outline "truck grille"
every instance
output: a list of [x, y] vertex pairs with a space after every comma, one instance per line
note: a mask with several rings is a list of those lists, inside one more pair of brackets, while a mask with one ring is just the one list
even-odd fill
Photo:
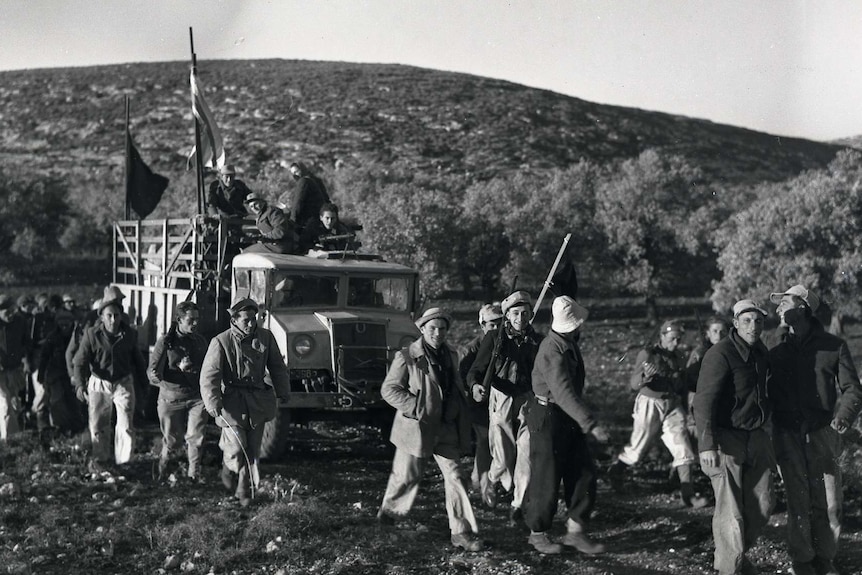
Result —
[[388, 361], [385, 324], [356, 322], [354, 323], [337, 323], [333, 325], [333, 338], [339, 386], [347, 393], [355, 396], [364, 403], [375, 403], [380, 401], [380, 392], [381, 384], [386, 375]]

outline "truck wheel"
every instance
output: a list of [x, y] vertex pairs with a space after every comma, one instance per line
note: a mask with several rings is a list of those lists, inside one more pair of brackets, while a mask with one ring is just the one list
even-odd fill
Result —
[[281, 458], [285, 450], [288, 437], [290, 418], [290, 412], [286, 409], [277, 409], [275, 418], [265, 423], [260, 453], [262, 459], [276, 460]]

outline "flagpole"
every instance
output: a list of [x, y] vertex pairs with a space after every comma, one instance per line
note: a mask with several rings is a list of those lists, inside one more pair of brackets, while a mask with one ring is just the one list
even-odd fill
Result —
[[131, 219], [131, 210], [129, 198], [130, 176], [131, 178], [130, 167], [131, 155], [130, 144], [130, 130], [129, 126], [130, 120], [130, 96], [124, 95], [125, 119], [125, 195], [124, 193], [125, 201], [124, 218], [127, 220]]
[[[204, 211], [205, 202], [203, 165], [200, 127], [198, 120], [193, 113], [193, 118], [195, 126], [195, 161], [197, 181], [197, 213], [201, 215]], [[189, 28], [191, 55], [191, 73], [196, 76], [196, 55], [194, 50], [193, 37], [193, 30], [190, 26]], [[194, 93], [192, 93], [192, 101], [194, 107]]]

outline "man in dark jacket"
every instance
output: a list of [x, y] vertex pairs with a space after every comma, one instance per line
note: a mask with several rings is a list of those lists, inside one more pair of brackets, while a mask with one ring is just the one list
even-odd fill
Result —
[[768, 393], [774, 404], [773, 421], [774, 425], [773, 438], [776, 457], [786, 489], [787, 505], [788, 550], [796, 575], [838, 575], [833, 562], [837, 553], [842, 513], [842, 478], [838, 459], [842, 449], [840, 436], [853, 426], [862, 405], [862, 387], [848, 347], [844, 340], [827, 332], [814, 314], [820, 305], [819, 296], [802, 285], [795, 285], [784, 292], [771, 294], [771, 301], [777, 304], [781, 323], [776, 335], [777, 344], [769, 351], [773, 371]]
[[298, 252], [298, 237], [296, 233], [294, 224], [279, 208], [269, 205], [263, 197], [256, 193], [252, 193], [246, 198], [245, 203], [252, 215], [256, 216], [256, 225], [263, 240], [246, 248], [243, 252], [276, 253], [292, 254]]
[[245, 298], [238, 301], [230, 308], [230, 328], [211, 339], [202, 367], [200, 378], [201, 394], [208, 413], [214, 418], [221, 431], [219, 445], [223, 453], [222, 482], [228, 490], [233, 491], [241, 506], [248, 506], [253, 498], [252, 489], [257, 487], [259, 479], [258, 465], [265, 423], [275, 417], [279, 398], [286, 398], [289, 393], [290, 382], [284, 356], [271, 332], [257, 325], [258, 304], [253, 299]]
[[146, 364], [138, 344], [137, 332], [124, 321], [121, 299], [102, 299], [98, 310], [100, 322], [85, 331], [73, 361], [73, 383], [79, 400], [88, 404], [89, 423], [92, 445], [91, 471], [101, 471], [110, 456], [112, 407], [116, 407], [116, 425], [114, 431], [114, 459], [118, 465], [131, 461], [134, 445], [133, 417], [136, 397], [136, 381], [145, 379]]
[[21, 410], [21, 394], [25, 391], [26, 383], [23, 367], [31, 346], [29, 327], [30, 323], [16, 312], [16, 303], [8, 295], [0, 295], [0, 440], [4, 441], [11, 435], [18, 433], [20, 429], [18, 418]]
[[157, 411], [163, 440], [158, 469], [160, 479], [166, 479], [169, 460], [182, 444], [184, 434], [187, 450], [188, 465], [187, 476], [194, 481], [200, 478], [201, 452], [207, 420], [207, 415], [200, 391], [200, 372], [209, 342], [197, 332], [200, 310], [194, 302], [184, 301], [177, 305], [175, 321], [166, 334], [158, 339], [151, 354], [147, 375], [151, 384], [159, 388]]
[[236, 171], [233, 165], [224, 165], [218, 172], [216, 180], [210, 183], [207, 199], [207, 208], [210, 215], [232, 218], [244, 218], [248, 213], [244, 203], [247, 197], [251, 192], [244, 182], [235, 178]]
[[318, 218], [309, 220], [305, 225], [300, 242], [301, 250], [304, 254], [308, 249], [334, 250], [355, 250], [358, 246], [354, 238], [355, 236], [347, 226], [340, 221], [338, 207], [334, 204], [325, 202], [320, 209], [320, 214]]
[[279, 207], [289, 211], [291, 218], [296, 224], [300, 234], [308, 222], [318, 218], [322, 205], [331, 201], [325, 186], [320, 178], [315, 175], [301, 162], [294, 162], [289, 167], [290, 174], [297, 184], [292, 192], [287, 192], [279, 197]]
[[766, 312], [752, 300], [741, 300], [733, 306], [733, 328], [728, 336], [711, 347], [703, 358], [693, 405], [698, 434], [701, 468], [710, 477], [716, 500], [712, 525], [715, 544], [714, 567], [722, 575], [746, 575], [757, 571], [745, 554], [754, 544], [770, 516], [774, 503], [773, 472], [774, 456], [771, 442], [765, 427], [771, 412], [767, 389], [769, 370], [768, 352], [760, 340]]
[[[504, 317], [502, 338], [496, 332], [485, 336], [468, 375], [468, 382], [474, 401], [481, 401], [488, 397], [489, 421], [489, 440], [492, 459], [489, 475], [489, 489], [482, 493], [483, 501], [490, 507], [496, 506], [497, 500], [496, 484], [500, 485], [503, 491], [513, 493], [509, 520], [516, 524], [522, 517], [521, 506], [530, 475], [529, 446], [529, 429], [524, 423], [525, 411], [532, 396], [531, 376], [537, 351], [542, 338], [531, 326], [532, 312], [530, 295], [524, 291], [516, 291], [505, 298], [500, 304]], [[490, 389], [485, 389], [483, 385], [488, 368], [493, 370], [489, 380]], [[495, 355], [495, 348], [499, 340], [500, 345]]]
[[562, 479], [567, 518], [566, 523], [567, 532], [561, 542], [587, 554], [604, 553], [604, 545], [592, 541], [584, 532], [595, 502], [597, 483], [597, 468], [586, 439], [587, 434], [591, 434], [601, 443], [608, 442], [608, 433], [597, 422], [582, 397], [585, 383], [585, 367], [577, 341], [580, 329], [589, 312], [569, 296], [560, 296], [553, 301], [551, 331], [539, 346], [532, 373], [532, 388], [535, 396], [525, 418], [531, 434], [530, 456], [531, 474], [524, 501], [524, 520], [531, 531], [528, 541], [541, 554], [559, 554], [563, 546], [551, 540], [547, 534], [557, 509], [559, 486]]

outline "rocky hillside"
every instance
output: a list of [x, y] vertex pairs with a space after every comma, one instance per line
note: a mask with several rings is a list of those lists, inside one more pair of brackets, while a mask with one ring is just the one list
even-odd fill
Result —
[[[489, 178], [505, 172], [567, 166], [582, 157], [602, 161], [635, 156], [648, 147], [680, 153], [716, 179], [731, 184], [784, 179], [801, 171], [826, 165], [843, 146], [781, 137], [680, 116], [598, 104], [551, 92], [481, 77], [396, 65], [369, 65], [334, 62], [263, 60], [259, 61], [199, 61], [199, 76], [209, 103], [224, 134], [229, 161], [251, 178], [299, 157], [320, 168], [376, 162], [384, 166], [458, 173], [468, 181]], [[146, 162], [178, 185], [194, 185], [184, 159], [193, 141], [187, 62], [0, 72], [0, 167], [22, 174], [55, 173], [76, 187], [85, 186], [94, 192], [116, 190], [122, 181], [124, 94], [132, 96], [131, 128]]]

